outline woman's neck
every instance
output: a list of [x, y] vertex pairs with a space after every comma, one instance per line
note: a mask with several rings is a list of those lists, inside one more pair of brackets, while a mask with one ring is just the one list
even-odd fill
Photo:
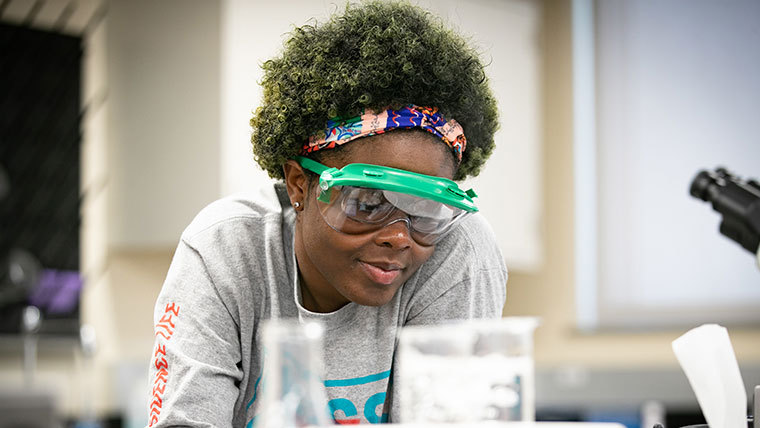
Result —
[[296, 258], [296, 269], [298, 269], [301, 297], [301, 305], [306, 309], [312, 312], [319, 313], [327, 313], [336, 311], [351, 302], [335, 290], [316, 268], [308, 257], [301, 240], [299, 231], [296, 230], [294, 242], [294, 247]]

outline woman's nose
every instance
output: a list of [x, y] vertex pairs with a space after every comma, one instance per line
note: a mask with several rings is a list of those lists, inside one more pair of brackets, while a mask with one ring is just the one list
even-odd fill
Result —
[[413, 243], [410, 230], [411, 225], [408, 217], [404, 216], [396, 219], [387, 224], [377, 231], [375, 235], [375, 241], [377, 245], [384, 246], [399, 250], [410, 248]]

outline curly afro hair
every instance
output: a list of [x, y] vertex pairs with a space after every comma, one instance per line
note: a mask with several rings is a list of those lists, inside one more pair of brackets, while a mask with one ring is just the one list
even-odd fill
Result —
[[498, 126], [496, 103], [488, 84], [478, 53], [464, 38], [453, 31], [441, 20], [422, 8], [404, 2], [372, 0], [356, 5], [347, 4], [344, 14], [334, 16], [324, 23], [295, 28], [286, 42], [281, 55], [263, 63], [263, 105], [256, 109], [250, 122], [253, 130], [251, 140], [256, 161], [274, 178], [283, 179], [282, 164], [298, 154], [307, 138], [323, 130], [329, 118], [359, 115], [364, 108], [377, 111], [387, 108], [397, 109], [409, 104], [438, 107], [443, 115], [460, 123], [467, 138], [467, 147], [453, 179], [459, 180], [476, 175], [494, 148], [494, 133]]

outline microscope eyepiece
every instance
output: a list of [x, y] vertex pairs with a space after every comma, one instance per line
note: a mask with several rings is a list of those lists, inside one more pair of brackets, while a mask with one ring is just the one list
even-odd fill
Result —
[[760, 184], [754, 180], [746, 181], [732, 174], [726, 169], [721, 167], [711, 171], [701, 170], [692, 181], [690, 188], [690, 194], [694, 197], [712, 204], [714, 210], [722, 214], [722, 221], [720, 225], [720, 232], [738, 243], [751, 252], [756, 253], [760, 244]]
[[708, 201], [708, 189], [711, 185], [715, 185], [715, 179], [711, 176], [709, 172], [703, 170], [699, 172], [697, 176], [693, 180], [690, 187], [690, 194], [694, 197], [700, 199], [704, 201]]

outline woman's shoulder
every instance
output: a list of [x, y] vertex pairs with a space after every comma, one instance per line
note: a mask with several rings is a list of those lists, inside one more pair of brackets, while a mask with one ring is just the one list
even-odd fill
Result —
[[[287, 259], [288, 247], [292, 241], [292, 232], [291, 207], [282, 208], [277, 190], [272, 186], [261, 191], [241, 193], [225, 197], [204, 207], [182, 234], [180, 247], [196, 253], [204, 265], [206, 271], [219, 287], [232, 285], [239, 280], [249, 283], [248, 278], [274, 276], [287, 280], [290, 263]], [[233, 285], [233, 289], [241, 287]]]
[[432, 256], [420, 269], [409, 286], [404, 288], [403, 304], [408, 308], [404, 319], [408, 322], [414, 318], [416, 323], [426, 323], [434, 320], [471, 318], [499, 314], [503, 305], [508, 272], [496, 238], [487, 220], [481, 214], [475, 214], [463, 220], [444, 238], [438, 243]]
[[422, 267], [421, 277], [441, 283], [444, 288], [457, 282], [472, 280], [481, 276], [489, 271], [506, 282], [507, 268], [495, 234], [485, 217], [479, 214], [475, 214], [463, 220], [442, 240], [438, 243], [432, 256]]
[[262, 187], [256, 190], [237, 193], [227, 196], [212, 202], [203, 208], [195, 217], [183, 232], [182, 239], [186, 241], [194, 241], [205, 235], [222, 233], [226, 232], [236, 234], [243, 232], [253, 232], [251, 228], [256, 229], [272, 222], [278, 223], [282, 221], [283, 211], [277, 189], [277, 184]]
[[506, 269], [505, 262], [494, 233], [487, 221], [481, 214], [475, 214], [463, 220], [447, 236], [437, 243], [434, 253], [423, 265], [420, 269], [419, 277], [426, 283], [433, 283], [445, 289], [457, 282], [465, 281], [476, 277], [487, 271], [494, 271], [500, 276], [506, 276]]
[[480, 214], [475, 214], [469, 216], [458, 224], [455, 229], [438, 244], [436, 248], [437, 257], [449, 258], [451, 253], [461, 254], [462, 257], [480, 259], [501, 259], [502, 257], [494, 232], [487, 220]]

